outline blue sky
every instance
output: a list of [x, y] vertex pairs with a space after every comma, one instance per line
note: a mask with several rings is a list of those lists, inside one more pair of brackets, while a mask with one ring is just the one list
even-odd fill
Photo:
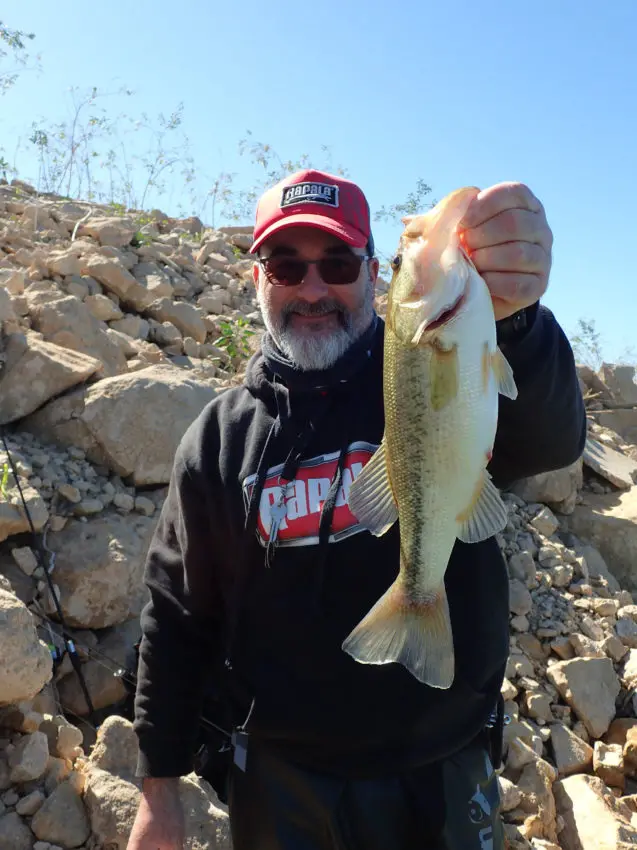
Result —
[[[485, 187], [506, 179], [526, 182], [545, 205], [555, 238], [552, 278], [545, 300], [569, 334], [580, 317], [595, 319], [609, 361], [637, 342], [637, 226], [634, 213], [637, 194], [637, 1], [537, 0], [533, 3], [456, 0], [455, 4], [408, 0], [398, 3], [323, 0], [319, 3], [249, 0], [236, 4], [191, 1], [187, 3], [112, 0], [100, 8], [69, 0], [3, 0], [3, 23], [37, 33], [31, 49], [41, 52], [42, 73], [24, 72], [15, 88], [0, 100], [0, 146], [25, 176], [37, 177], [37, 164], [26, 140], [32, 119], [60, 120], [69, 112], [69, 86], [114, 90], [122, 84], [136, 91], [133, 98], [109, 101], [111, 114], [168, 113], [184, 102], [184, 125], [195, 159], [208, 176], [228, 170], [250, 176], [249, 163], [237, 154], [237, 144], [249, 128], [257, 140], [270, 143], [283, 158], [320, 157], [320, 145], [330, 146], [334, 163], [343, 165], [366, 191], [373, 209], [402, 202], [421, 177], [431, 186], [436, 199], [464, 183]], [[397, 220], [374, 228], [380, 249], [391, 253], [401, 228]], [[157, 205], [170, 214], [183, 192], [179, 181]]]

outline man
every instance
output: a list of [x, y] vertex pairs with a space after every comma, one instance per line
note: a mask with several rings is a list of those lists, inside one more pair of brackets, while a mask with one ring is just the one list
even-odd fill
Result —
[[[410, 848], [503, 848], [495, 767], [502, 728], [500, 690], [508, 653], [508, 579], [495, 538], [478, 544], [456, 543], [445, 577], [457, 652], [455, 680], [450, 690], [428, 688], [399, 665], [360, 665], [341, 649], [342, 641], [395, 578], [398, 568], [398, 528], [377, 539], [358, 527], [346, 504], [349, 485], [381, 440], [383, 429], [382, 361], [384, 324], [372, 306], [378, 273], [365, 194], [352, 182], [310, 169], [293, 175], [263, 194], [256, 212], [254, 281], [266, 328], [261, 351], [251, 359], [243, 386], [220, 394], [189, 428], [178, 449], [168, 495], [148, 557], [146, 579], [152, 598], [143, 613], [135, 725], [140, 745], [138, 772], [145, 786], [128, 850], [177, 850], [184, 841], [176, 778], [191, 771], [204, 690], [211, 685], [230, 707], [233, 738], [225, 783], [223, 753], [216, 754], [222, 777], [216, 785], [228, 801], [235, 850], [406, 850]], [[539, 304], [550, 275], [552, 236], [540, 201], [522, 184], [499, 184], [478, 194], [462, 221], [462, 241], [491, 290], [501, 347], [513, 369], [519, 396], [514, 402], [500, 396], [498, 433], [489, 469], [496, 485], [572, 463], [584, 449], [585, 417], [570, 345], [550, 312]], [[207, 718], [223, 727], [223, 714]]]

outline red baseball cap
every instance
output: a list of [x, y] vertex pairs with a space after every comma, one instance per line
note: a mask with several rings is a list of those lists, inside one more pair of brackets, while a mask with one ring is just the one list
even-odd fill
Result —
[[301, 225], [319, 228], [333, 234], [352, 246], [361, 248], [369, 244], [373, 253], [369, 205], [363, 192], [354, 182], [322, 171], [305, 169], [288, 176], [268, 190], [261, 197], [257, 205], [254, 232], [254, 240], [249, 252], [255, 253], [261, 244], [273, 234], [287, 228]]

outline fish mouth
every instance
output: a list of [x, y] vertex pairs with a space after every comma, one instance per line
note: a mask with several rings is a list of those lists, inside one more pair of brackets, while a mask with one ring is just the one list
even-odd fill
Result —
[[437, 329], [451, 320], [454, 316], [458, 314], [466, 299], [466, 295], [463, 291], [450, 306], [444, 306], [441, 310], [431, 321], [427, 323], [424, 329], [427, 332]]

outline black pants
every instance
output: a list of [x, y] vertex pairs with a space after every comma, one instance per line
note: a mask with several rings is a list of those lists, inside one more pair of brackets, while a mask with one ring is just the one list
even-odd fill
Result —
[[245, 773], [233, 764], [230, 780], [228, 801], [234, 850], [504, 850], [497, 779], [486, 751], [478, 742], [442, 762], [400, 776], [369, 780], [347, 780], [315, 773], [284, 761], [273, 752], [250, 740]]

